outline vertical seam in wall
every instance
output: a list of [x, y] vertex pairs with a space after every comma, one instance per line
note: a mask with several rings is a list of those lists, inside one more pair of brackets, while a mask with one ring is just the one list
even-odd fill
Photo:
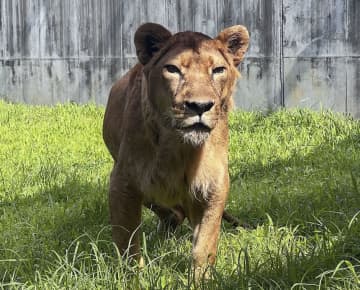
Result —
[[[195, 17], [196, 13], [192, 13], [192, 18], [191, 16], [192, 22], [192, 31], [196, 31], [197, 30], [195, 26]], [[189, 2], [192, 4], [190, 4], [191, 6], [191, 11], [199, 12], [195, 10], [197, 9], [194, 9], [194, 1]]]
[[216, 25], [216, 30], [215, 34], [220, 32], [218, 20], [219, 19], [218, 14], [218, 9], [219, 9], [218, 5], [218, 1], [215, 1], [216, 8], [215, 9]]
[[180, 12], [181, 8], [180, 3], [179, 1], [181, 1], [179, 0], [177, 1], [176, 2], [177, 19], [177, 31], [180, 31], [181, 29], [181, 10]]
[[347, 70], [348, 62], [348, 57], [346, 57], [345, 74], [345, 111], [347, 115], [348, 113], [348, 74]]
[[345, 66], [345, 111], [347, 115], [348, 113], [348, 70], [349, 57], [348, 48], [348, 36], [349, 38], [348, 31], [349, 23], [348, 4], [348, 0], [346, 0], [345, 3], [345, 14], [346, 12], [345, 19], [345, 61], [346, 61]]
[[[20, 64], [23, 66], [24, 61], [23, 60], [25, 56], [24, 57], [24, 53], [25, 41], [24, 40], [25, 36], [24, 31], [26, 31], [26, 24], [25, 19], [26, 18], [22, 17], [22, 30], [23, 28], [22, 38], [23, 48], [21, 49], [20, 60]], [[21, 80], [20, 78], [21, 86], [21, 98], [24, 103], [25, 101], [25, 91], [24, 84], [23, 67], [22, 66], [21, 68]], [[24, 9], [24, 6], [26, 6], [23, 2], [21, 8], [22, 9]]]
[[280, 99], [280, 105], [281, 107], [285, 107], [284, 85], [284, 50], [283, 46], [284, 28], [284, 24], [283, 19], [284, 15], [283, 0], [281, 0], [280, 5], [280, 87], [281, 85], [280, 92], [281, 92]]

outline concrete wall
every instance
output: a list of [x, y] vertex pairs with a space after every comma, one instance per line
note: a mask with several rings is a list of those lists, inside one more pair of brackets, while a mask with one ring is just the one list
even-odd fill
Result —
[[239, 108], [270, 110], [280, 106], [293, 107], [330, 108], [336, 111], [348, 112], [360, 118], [360, 0], [157, 0], [0, 0], [0, 97], [17, 102], [49, 104], [72, 101], [82, 103], [92, 101], [105, 105], [110, 87], [136, 60], [133, 36], [139, 24], [149, 21], [163, 24], [174, 32], [185, 30], [196, 30], [215, 36], [225, 27], [236, 24], [245, 24], [251, 33], [251, 45], [245, 61], [239, 68], [243, 77], [239, 82], [235, 100]]

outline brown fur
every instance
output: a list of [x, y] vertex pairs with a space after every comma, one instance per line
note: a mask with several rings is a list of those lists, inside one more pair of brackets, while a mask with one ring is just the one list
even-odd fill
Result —
[[[104, 118], [103, 136], [106, 144], [114, 160], [114, 165], [110, 179], [109, 200], [113, 237], [121, 253], [127, 252], [139, 259], [139, 231], [142, 203], [154, 210], [163, 222], [175, 227], [187, 216], [194, 231], [193, 238], [193, 262], [196, 269], [200, 269], [208, 263], [214, 264], [221, 220], [229, 188], [228, 161], [228, 112], [232, 105], [232, 95], [235, 82], [239, 74], [236, 67], [243, 58], [248, 45], [249, 36], [244, 26], [234, 26], [223, 30], [215, 40], [201, 33], [183, 32], [173, 35], [160, 25], [148, 23], [139, 27], [135, 35], [135, 42], [139, 63], [114, 85], [110, 94]], [[198, 108], [206, 108], [201, 112]]]

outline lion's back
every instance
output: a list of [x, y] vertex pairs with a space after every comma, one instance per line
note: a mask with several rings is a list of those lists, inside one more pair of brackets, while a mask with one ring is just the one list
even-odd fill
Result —
[[116, 159], [121, 139], [126, 132], [124, 127], [131, 123], [133, 118], [137, 118], [134, 115], [135, 111], [139, 106], [136, 104], [140, 104], [140, 89], [141, 83], [139, 80], [141, 73], [142, 65], [137, 64], [115, 83], [111, 89], [107, 104], [105, 111], [103, 126], [103, 139], [113, 158]]

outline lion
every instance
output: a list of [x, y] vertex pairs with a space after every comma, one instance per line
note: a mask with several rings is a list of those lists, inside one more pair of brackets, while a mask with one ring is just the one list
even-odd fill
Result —
[[138, 62], [129, 72], [114, 84], [110, 93], [104, 117], [103, 136], [106, 145], [114, 161], [110, 179], [109, 197], [110, 217], [113, 239], [121, 254], [127, 254], [139, 261], [141, 257], [140, 251], [139, 230], [141, 220], [142, 204], [151, 209], [159, 216], [161, 228], [175, 228], [187, 217], [193, 230], [192, 257], [195, 274], [215, 262], [221, 222], [229, 190], [228, 153], [228, 114], [233, 105], [232, 94], [239, 74], [237, 67], [243, 59], [249, 43], [249, 34], [244, 26], [238, 25], [223, 29], [215, 39], [201, 33], [188, 31], [172, 34], [163, 26], [153, 23], [145, 23], [137, 29], [134, 40]]

